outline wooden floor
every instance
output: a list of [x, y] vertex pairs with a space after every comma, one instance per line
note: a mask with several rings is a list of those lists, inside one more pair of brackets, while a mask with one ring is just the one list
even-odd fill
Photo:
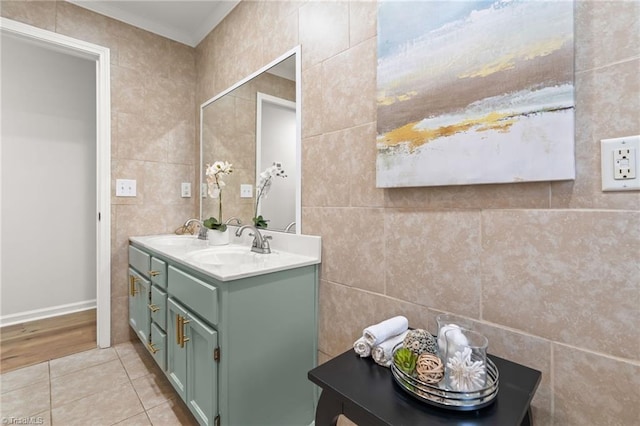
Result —
[[0, 372], [3, 373], [23, 367], [58, 358], [75, 353], [96, 348], [96, 309], [14, 325], [7, 326], [0, 328]]

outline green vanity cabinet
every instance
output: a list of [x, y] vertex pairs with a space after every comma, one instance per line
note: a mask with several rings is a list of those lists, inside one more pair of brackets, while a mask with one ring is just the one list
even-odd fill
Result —
[[166, 313], [167, 295], [166, 291], [167, 285], [167, 266], [166, 262], [138, 248], [129, 245], [129, 321], [131, 326], [152, 355], [155, 360], [162, 369], [166, 370]]
[[[317, 304], [318, 264], [223, 281], [189, 263], [132, 241], [136, 256], [142, 252], [166, 264], [166, 284], [163, 289], [154, 281], [151, 286], [152, 306], [161, 307], [151, 315], [151, 345], [157, 352], [151, 351], [172, 385], [201, 425], [222, 426], [255, 426], [310, 425], [314, 419], [317, 389], [307, 378], [307, 373], [317, 365]], [[163, 349], [166, 353], [164, 368], [159, 355]], [[166, 300], [164, 307], [156, 300]], [[161, 311], [166, 312], [163, 323]]]
[[218, 379], [217, 381], [218, 366], [216, 358], [217, 350], [217, 332], [176, 301], [171, 298], [168, 301], [168, 311], [170, 327], [168, 331], [168, 350], [167, 375], [171, 383], [201, 425], [213, 425], [218, 412], [217, 399]]
[[150, 317], [148, 307], [148, 301], [150, 300], [151, 282], [130, 267], [129, 272], [129, 323], [140, 339], [145, 345], [149, 343], [150, 325]]

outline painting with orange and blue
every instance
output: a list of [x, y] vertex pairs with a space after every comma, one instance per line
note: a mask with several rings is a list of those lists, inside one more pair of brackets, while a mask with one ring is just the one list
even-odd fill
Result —
[[401, 1], [381, 0], [378, 4], [377, 114], [377, 142], [376, 177], [378, 187], [438, 186], [537, 181], [571, 180], [575, 178], [574, 139], [574, 74], [573, 1], [500, 0], [496, 1]]

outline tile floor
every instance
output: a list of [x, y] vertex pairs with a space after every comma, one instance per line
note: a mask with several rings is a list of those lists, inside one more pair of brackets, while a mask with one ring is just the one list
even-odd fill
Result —
[[128, 342], [106, 349], [95, 349], [12, 371], [0, 375], [0, 420], [2, 425], [21, 424], [52, 425], [90, 425], [94, 426], [121, 425], [135, 426], [150, 425], [159, 426], [198, 425], [186, 406], [174, 391], [171, 385], [140, 342]]

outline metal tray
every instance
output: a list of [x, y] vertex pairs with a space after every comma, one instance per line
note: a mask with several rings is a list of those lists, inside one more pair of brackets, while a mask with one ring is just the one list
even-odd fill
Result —
[[476, 391], [470, 392], [463, 392], [451, 390], [437, 385], [432, 385], [424, 382], [415, 377], [404, 372], [398, 368], [392, 363], [390, 367], [395, 381], [403, 390], [412, 396], [421, 401], [431, 405], [451, 410], [462, 411], [469, 411], [479, 409], [490, 405], [494, 400], [498, 393], [499, 379], [499, 373], [497, 368], [491, 359], [487, 358], [487, 381], [485, 387]]

